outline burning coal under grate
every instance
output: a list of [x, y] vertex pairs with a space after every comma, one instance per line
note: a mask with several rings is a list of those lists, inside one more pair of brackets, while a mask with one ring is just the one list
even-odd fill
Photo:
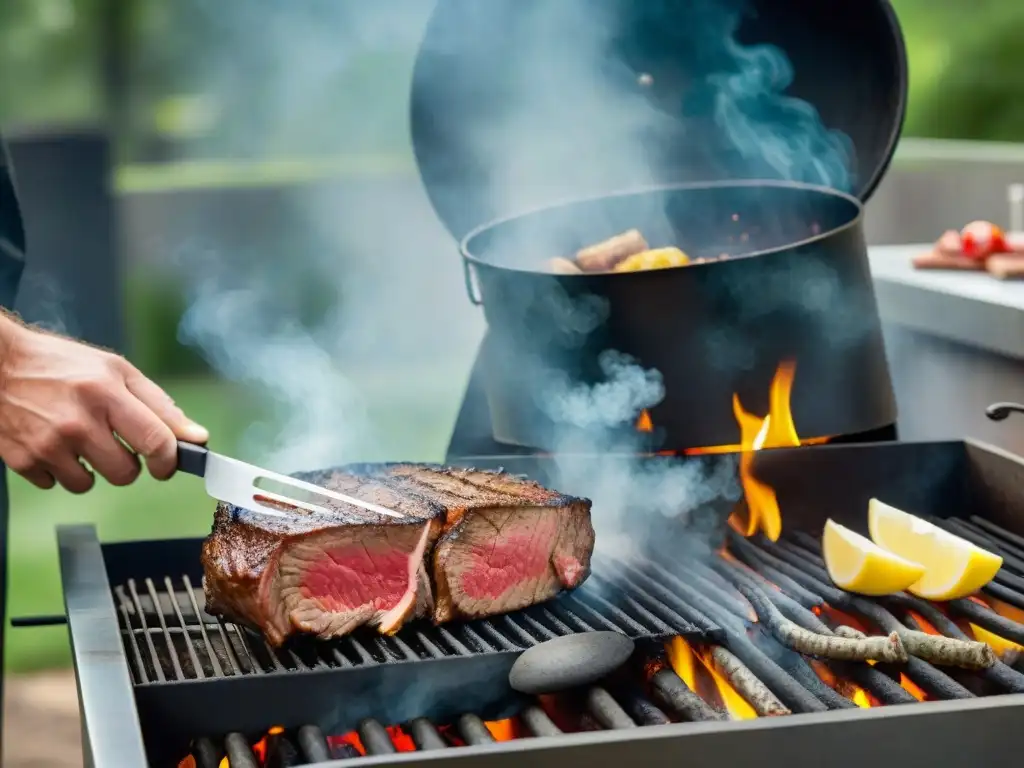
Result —
[[317, 727], [274, 728], [254, 741], [236, 733], [214, 739], [198, 739], [184, 765], [205, 767], [298, 765], [334, 759], [448, 748], [592, 730], [625, 729], [676, 722], [741, 719], [1024, 692], [1024, 540], [981, 519], [933, 521], [1004, 556], [1004, 565], [994, 582], [974, 597], [937, 605], [906, 594], [872, 600], [836, 589], [827, 577], [816, 539], [798, 531], [773, 542], [760, 536], [745, 538], [732, 531], [726, 549], [672, 568], [651, 564], [629, 567], [598, 559], [594, 568], [632, 595], [636, 605], [669, 624], [673, 620], [722, 628], [713, 634], [639, 644], [632, 661], [597, 685], [568, 693], [537, 696], [512, 719], [486, 723], [471, 712], [440, 726], [422, 718], [390, 727], [371, 719], [362, 721], [353, 732], [326, 737]]

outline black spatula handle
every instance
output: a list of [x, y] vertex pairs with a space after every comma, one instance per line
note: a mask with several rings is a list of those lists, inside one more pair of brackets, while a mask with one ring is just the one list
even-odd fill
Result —
[[207, 447], [179, 440], [177, 444], [177, 467], [179, 471], [200, 477], [205, 476], [208, 451]]

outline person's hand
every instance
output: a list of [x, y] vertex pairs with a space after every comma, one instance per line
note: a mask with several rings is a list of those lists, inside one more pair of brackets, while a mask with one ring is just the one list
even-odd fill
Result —
[[75, 494], [91, 489], [95, 478], [84, 462], [114, 485], [123, 486], [135, 481], [141, 471], [139, 456], [143, 457], [152, 476], [166, 480], [176, 471], [177, 438], [203, 444], [208, 438], [207, 430], [188, 419], [164, 391], [123, 358], [112, 353], [50, 333], [28, 327], [6, 314], [0, 317], [0, 458], [13, 470], [41, 488], [52, 488], [56, 482]]

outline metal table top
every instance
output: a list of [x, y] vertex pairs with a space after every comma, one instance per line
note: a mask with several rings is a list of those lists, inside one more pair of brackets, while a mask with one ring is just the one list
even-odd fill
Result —
[[1024, 281], [1000, 281], [984, 273], [949, 271], [915, 270], [911, 264], [912, 257], [930, 248], [930, 244], [917, 245], [879, 246], [869, 248], [869, 258], [882, 322], [901, 325], [911, 329], [1018, 359], [1024, 359]]

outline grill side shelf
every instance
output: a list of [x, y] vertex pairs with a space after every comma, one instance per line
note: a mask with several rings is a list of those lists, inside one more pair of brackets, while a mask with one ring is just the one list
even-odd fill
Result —
[[148, 764], [125, 654], [120, 636], [116, 610], [110, 592], [107, 572], [95, 527], [90, 525], [58, 526], [57, 533], [61, 579], [71, 647], [78, 684], [87, 764], [97, 765], [144, 766]]

